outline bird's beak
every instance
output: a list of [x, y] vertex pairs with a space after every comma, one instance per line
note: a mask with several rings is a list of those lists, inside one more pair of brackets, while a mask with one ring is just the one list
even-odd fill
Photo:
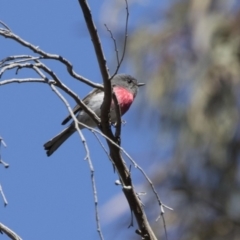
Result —
[[144, 83], [138, 83], [137, 85], [138, 87], [143, 86], [146, 84]]

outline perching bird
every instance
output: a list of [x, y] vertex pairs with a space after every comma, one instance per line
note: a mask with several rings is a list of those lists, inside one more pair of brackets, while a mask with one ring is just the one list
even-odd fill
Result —
[[[144, 83], [139, 83], [136, 79], [129, 75], [123, 74], [118, 74], [111, 80], [111, 84], [114, 92], [118, 101], [119, 106], [121, 111], [121, 115], [125, 114], [128, 110], [133, 102], [136, 96], [138, 91], [138, 87], [145, 85]], [[49, 156], [58, 149], [60, 145], [64, 142], [76, 131], [74, 121], [69, 126], [56, 136], [46, 143], [44, 145], [47, 155]], [[104, 96], [104, 92], [100, 89], [93, 89], [83, 100], [84, 103], [100, 117], [101, 111], [101, 107], [103, 100]], [[96, 123], [92, 120], [86, 112], [82, 110], [80, 106], [77, 104], [73, 110], [74, 114], [78, 113], [77, 117], [78, 121], [83, 123], [91, 127], [96, 127]], [[115, 106], [114, 102], [112, 101], [110, 109], [110, 116], [111, 122], [116, 122], [116, 113], [114, 108]], [[71, 115], [63, 120], [62, 125], [66, 124], [71, 119]], [[82, 129], [85, 127], [79, 124], [79, 128]]]

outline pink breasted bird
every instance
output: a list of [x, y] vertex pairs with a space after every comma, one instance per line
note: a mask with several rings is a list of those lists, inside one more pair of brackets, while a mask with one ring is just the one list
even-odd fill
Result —
[[[145, 85], [144, 83], [139, 83], [136, 79], [129, 75], [123, 74], [118, 74], [111, 80], [111, 84], [114, 92], [117, 98], [121, 112], [121, 115], [125, 114], [128, 110], [133, 102], [136, 96], [138, 91], [138, 87]], [[56, 136], [43, 145], [46, 151], [48, 157], [49, 156], [58, 149], [59, 146], [64, 142], [76, 131], [74, 121], [69, 126]], [[103, 100], [104, 96], [104, 92], [99, 89], [93, 89], [83, 100], [84, 103], [100, 117], [101, 113], [101, 107]], [[78, 121], [83, 123], [91, 127], [96, 127], [95, 122], [89, 117], [87, 113], [83, 111], [79, 105], [76, 105], [73, 111], [77, 116]], [[110, 116], [111, 122], [116, 122], [116, 113], [114, 108], [115, 106], [114, 102], [112, 101], [110, 109]], [[62, 125], [66, 124], [71, 119], [70, 115], [62, 121]], [[84, 126], [79, 125], [80, 129], [84, 129]]]

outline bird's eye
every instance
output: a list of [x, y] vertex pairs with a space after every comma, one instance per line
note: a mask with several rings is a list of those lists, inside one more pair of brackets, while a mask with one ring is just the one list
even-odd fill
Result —
[[128, 83], [131, 83], [133, 81], [130, 79], [128, 79]]

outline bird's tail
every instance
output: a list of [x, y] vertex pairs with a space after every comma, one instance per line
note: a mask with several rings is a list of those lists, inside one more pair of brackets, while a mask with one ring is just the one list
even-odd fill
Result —
[[69, 127], [65, 129], [60, 133], [49, 141], [44, 144], [44, 147], [46, 151], [47, 156], [49, 156], [53, 154], [70, 136], [75, 132], [75, 130], [74, 126], [70, 125]]

